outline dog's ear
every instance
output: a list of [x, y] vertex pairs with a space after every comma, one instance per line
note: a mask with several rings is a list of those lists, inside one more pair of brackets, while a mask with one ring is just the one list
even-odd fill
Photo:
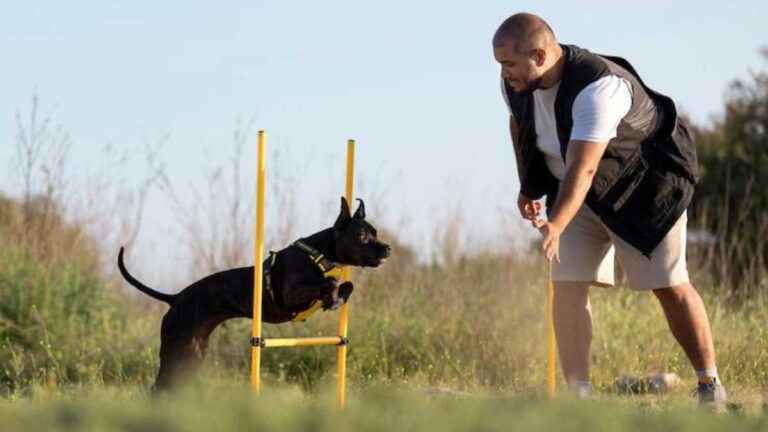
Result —
[[335, 229], [341, 229], [348, 224], [351, 219], [350, 209], [347, 201], [343, 196], [341, 199], [341, 207], [340, 212], [334, 225]]
[[365, 219], [366, 216], [365, 211], [365, 207], [364, 203], [362, 199], [357, 199], [358, 202], [359, 200], [359, 205], [353, 217], [356, 219]]

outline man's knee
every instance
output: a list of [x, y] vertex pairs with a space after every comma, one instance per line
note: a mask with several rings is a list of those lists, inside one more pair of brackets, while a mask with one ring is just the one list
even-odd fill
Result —
[[696, 295], [698, 294], [692, 284], [688, 283], [684, 283], [679, 285], [661, 288], [653, 290], [654, 295], [663, 303], [673, 302], [678, 303], [683, 302], [688, 299], [692, 295]]
[[554, 284], [554, 305], [555, 309], [568, 309], [588, 307], [588, 291], [590, 284], [587, 282], [564, 282], [556, 281]]
[[589, 282], [556, 281], [553, 282], [555, 292], [555, 296], [563, 298], [578, 297], [583, 297], [587, 295], [590, 284]]

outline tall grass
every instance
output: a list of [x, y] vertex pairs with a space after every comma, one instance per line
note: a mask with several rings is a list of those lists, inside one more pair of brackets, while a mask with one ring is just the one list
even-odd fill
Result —
[[[540, 261], [485, 251], [469, 255], [455, 250], [454, 259], [420, 265], [411, 250], [397, 245], [392, 261], [379, 269], [353, 272], [356, 289], [351, 302], [349, 377], [354, 389], [378, 383], [407, 383], [419, 387], [444, 387], [459, 391], [541, 392], [544, 375], [544, 272]], [[91, 269], [94, 265], [74, 250], [54, 262], [42, 262], [11, 240], [0, 245], [1, 338], [2, 382], [7, 395], [34, 385], [108, 383], [149, 386], [156, 369], [160, 319], [165, 307], [147, 309], [134, 304]], [[693, 374], [684, 355], [671, 336], [657, 302], [649, 293], [637, 293], [622, 289], [594, 289], [595, 338], [592, 349], [595, 387], [610, 395], [614, 381], [619, 375], [666, 371], [677, 372], [693, 386]], [[703, 287], [716, 338], [721, 374], [726, 383], [755, 397], [768, 388], [768, 332], [763, 324], [768, 320], [766, 305], [725, 306], [719, 297]], [[311, 392], [335, 373], [335, 350], [327, 347], [269, 350], [263, 360], [268, 383], [292, 382]], [[245, 379], [249, 364], [249, 320], [231, 320], [212, 335], [206, 366], [208, 376]], [[267, 336], [331, 335], [336, 333], [337, 317], [333, 312], [321, 313], [304, 323], [265, 326]]]
[[[467, 424], [455, 419], [457, 406], [417, 402], [396, 393], [415, 391], [454, 395], [543, 395], [545, 376], [544, 266], [538, 255], [522, 256], [488, 248], [464, 249], [460, 217], [452, 223], [435, 225], [436, 252], [428, 263], [418, 260], [423, 255], [404, 244], [393, 227], [380, 227], [381, 238], [394, 245], [393, 257], [380, 269], [353, 272], [348, 379], [351, 396], [369, 411], [402, 413], [411, 425], [441, 424], [446, 430]], [[143, 399], [156, 374], [160, 320], [165, 307], [124, 295], [100, 264], [114, 253], [104, 251], [87, 226], [92, 220], [66, 217], [55, 195], [24, 194], [21, 201], [0, 197], [0, 395], [0, 423], [4, 419], [3, 410], [19, 410], [19, 426], [40, 414], [41, 424], [58, 424], [76, 411], [82, 424], [120, 427], [133, 415], [161, 427], [197, 430], [170, 417], [146, 413], [150, 403]], [[592, 348], [593, 380], [599, 397], [614, 398], [614, 380], [622, 374], [636, 375], [663, 371], [680, 373], [686, 385], [674, 391], [671, 398], [684, 406], [695, 380], [687, 360], [670, 333], [654, 296], [621, 289], [594, 289], [592, 296], [595, 335]], [[768, 304], [763, 297], [732, 303], [706, 277], [708, 271], [694, 271], [694, 278], [706, 302], [714, 330], [720, 373], [737, 404], [755, 412], [761, 411], [768, 388]], [[332, 386], [336, 359], [332, 347], [267, 350], [263, 363], [267, 392], [298, 388], [301, 402], [269, 402], [254, 415], [245, 416], [242, 425], [295, 428], [342, 429], [368, 424], [373, 428], [392, 428], [391, 420], [373, 420], [363, 415], [326, 421], [285, 407], [299, 405], [309, 413], [318, 413], [319, 402], [304, 402], [305, 393], [321, 395]], [[195, 388], [202, 393], [242, 386], [248, 377], [250, 322], [244, 319], [227, 322], [213, 334], [203, 372]], [[545, 417], [543, 406], [520, 401], [461, 402], [471, 407], [462, 413], [481, 424], [509, 425], [519, 413], [532, 428], [561, 424], [562, 419]], [[215, 254], [197, 256], [196, 264], [214, 267], [242, 259], [243, 238], [233, 237], [251, 205], [237, 202], [227, 206], [233, 224], [224, 239], [213, 236]], [[265, 326], [266, 337], [331, 335], [337, 333], [337, 314], [321, 312], [306, 323]], [[126, 404], [66, 403], [42, 414], [28, 400], [111, 393], [138, 401]], [[184, 414], [194, 419], [207, 406], [236, 415], [252, 404], [248, 397], [213, 403], [204, 396], [190, 402]], [[632, 414], [616, 414], [616, 425], [635, 424], [640, 420]], [[190, 245], [193, 251], [204, 251], [206, 236], [199, 236]], [[664, 410], [660, 399], [640, 399], [639, 403]], [[290, 218], [284, 221], [276, 237], [293, 232]], [[264, 420], [269, 412], [286, 411], [284, 420]], [[556, 408], [572, 418], [581, 407]], [[383, 384], [385, 396], [367, 397]], [[187, 231], [201, 220], [180, 221]], [[417, 415], [420, 409], [429, 414], [423, 424]], [[111, 413], [99, 419], [96, 409]], [[686, 423], [682, 418], [670, 417], [669, 421]], [[612, 408], [603, 410], [610, 417]]]
[[[32, 212], [21, 225], [11, 222], [0, 227], [0, 355], [0, 387], [7, 394], [40, 383], [51, 386], [61, 383], [91, 383], [120, 382], [129, 377], [133, 380], [144, 380], [153, 356], [146, 346], [150, 329], [138, 315], [131, 318], [127, 309], [120, 306], [124, 301], [112, 293], [99, 270], [99, 261], [93, 241], [82, 234], [78, 227], [69, 226], [60, 220], [50, 225], [45, 238], [30, 235], [28, 220], [38, 220], [40, 215]], [[10, 214], [21, 208], [6, 199], [6, 209]], [[125, 350], [135, 351], [133, 355], [123, 356]]]

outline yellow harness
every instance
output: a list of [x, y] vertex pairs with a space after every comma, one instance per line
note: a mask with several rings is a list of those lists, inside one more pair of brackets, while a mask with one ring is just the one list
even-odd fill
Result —
[[[330, 277], [337, 281], [341, 279], [342, 272], [344, 267], [337, 264], [325, 258], [323, 254], [300, 240], [298, 240], [293, 244], [308, 254], [310, 258], [323, 274], [324, 277]], [[304, 321], [322, 308], [322, 300], [314, 300], [307, 309], [304, 310], [295, 314], [292, 321]]]

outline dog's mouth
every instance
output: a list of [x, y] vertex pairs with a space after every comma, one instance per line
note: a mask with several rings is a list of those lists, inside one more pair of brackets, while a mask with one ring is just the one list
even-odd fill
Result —
[[362, 266], [365, 267], [369, 267], [373, 268], [378, 267], [383, 264], [386, 260], [388, 256], [368, 256], [363, 259]]
[[365, 254], [362, 261], [362, 267], [378, 267], [383, 264], [386, 259], [390, 256], [391, 252], [390, 247], [385, 245], [377, 250], [369, 251], [369, 253]]
[[379, 267], [384, 262], [386, 258], [372, 258], [370, 259], [365, 261], [363, 264], [364, 267], [373, 267], [371, 268]]

